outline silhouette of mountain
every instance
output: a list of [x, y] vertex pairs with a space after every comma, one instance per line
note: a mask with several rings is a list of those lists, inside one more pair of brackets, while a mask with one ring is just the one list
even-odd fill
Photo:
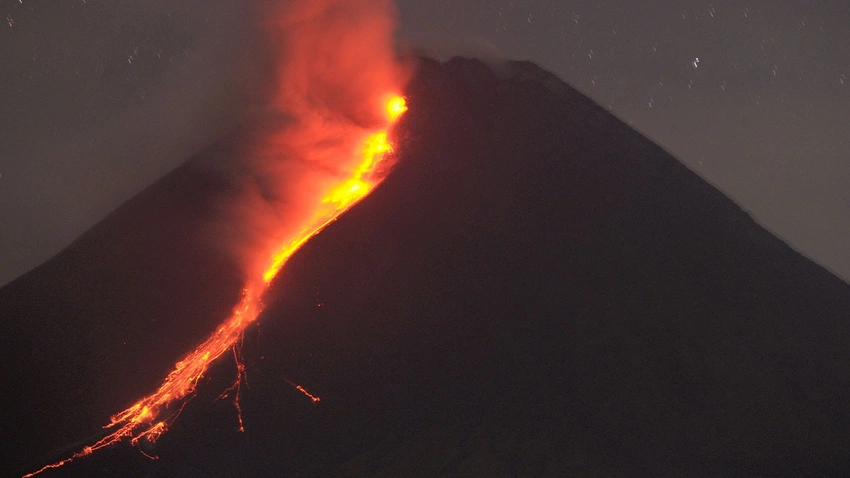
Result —
[[[222, 359], [168, 433], [144, 450], [160, 457], [150, 461], [135, 449], [119, 445], [43, 476], [833, 476], [846, 472], [850, 457], [850, 324], [850, 287], [764, 230], [743, 210], [656, 145], [554, 76], [529, 63], [515, 62], [496, 75], [480, 61], [457, 58], [443, 64], [424, 59], [407, 92], [410, 109], [397, 128], [397, 166], [381, 187], [296, 253], [269, 292], [267, 310], [245, 338], [249, 388], [242, 397], [246, 433], [240, 433], [231, 402], [215, 399], [234, 378], [234, 365]], [[238, 297], [239, 280], [234, 267], [208, 249], [194, 247], [215, 199], [227, 194], [227, 182], [189, 162], [129, 202], [51, 261], [0, 290], [3, 372], [2, 461], [25, 471], [77, 449], [114, 413], [157, 386], [172, 364], [213, 329]], [[298, 382], [323, 399], [314, 404], [288, 383]], [[236, 154], [237, 141], [204, 154]]]

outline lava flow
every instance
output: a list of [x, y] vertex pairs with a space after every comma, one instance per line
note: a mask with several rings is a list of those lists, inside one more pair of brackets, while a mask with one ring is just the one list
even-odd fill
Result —
[[[316, 207], [312, 219], [271, 255], [262, 276], [248, 282], [243, 289], [241, 301], [235, 306], [232, 313], [207, 340], [178, 362], [155, 392], [142, 398], [128, 408], [112, 416], [105, 429], [111, 430], [105, 437], [75, 453], [69, 458], [46, 466], [23, 477], [28, 478], [49, 469], [56, 468], [101, 449], [125, 440], [134, 445], [143, 439], [154, 442], [179, 415], [212, 362], [227, 352], [232, 351], [237, 367], [238, 374], [234, 383], [222, 396], [233, 393], [241, 427], [242, 420], [238, 392], [244, 380], [245, 368], [239, 351], [245, 329], [256, 320], [263, 309], [262, 296], [283, 265], [300, 247], [373, 189], [381, 180], [373, 175], [378, 164], [392, 149], [388, 136], [388, 129], [406, 109], [405, 100], [400, 96], [391, 96], [386, 103], [386, 128], [373, 132], [362, 145], [360, 161], [348, 177], [329, 189]], [[321, 400], [299, 385], [293, 384], [296, 389], [315, 402]]]

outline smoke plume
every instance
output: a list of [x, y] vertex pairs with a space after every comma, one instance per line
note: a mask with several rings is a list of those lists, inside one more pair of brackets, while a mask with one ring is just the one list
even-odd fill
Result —
[[394, 47], [395, 7], [390, 0], [296, 0], [263, 4], [260, 10], [268, 55], [268, 84], [264, 85], [264, 101], [248, 131], [248, 143], [242, 158], [228, 158], [228, 175], [235, 184], [235, 193], [223, 205], [222, 223], [217, 225], [216, 237], [224, 239], [229, 252], [236, 251], [248, 279], [257, 277], [267, 265], [268, 254], [290, 238], [311, 218], [316, 206], [332, 185], [347, 177], [360, 161], [358, 153], [366, 138], [389, 125], [385, 110], [387, 100], [400, 92], [411, 70], [398, 60]]

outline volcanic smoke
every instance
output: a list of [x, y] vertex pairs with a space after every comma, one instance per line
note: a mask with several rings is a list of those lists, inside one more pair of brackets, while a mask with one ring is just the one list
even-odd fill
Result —
[[[410, 70], [398, 62], [393, 46], [394, 6], [389, 0], [297, 0], [268, 7], [261, 12], [267, 46], [273, 60], [273, 80], [260, 122], [250, 135], [247, 159], [241, 157], [239, 191], [236, 200], [222, 207], [222, 220], [227, 221], [229, 233], [222, 239], [237, 257], [245, 275], [241, 300], [206, 341], [178, 361], [157, 390], [112, 416], [103, 438], [64, 459], [24, 476], [30, 477], [122, 441], [138, 446], [140, 440], [155, 441], [179, 415], [212, 362], [230, 351], [238, 367], [234, 384], [221, 395], [232, 396], [242, 425], [239, 390], [246, 373], [240, 349], [245, 328], [256, 321], [263, 308], [262, 296], [281, 268], [297, 249], [367, 194], [387, 175], [380, 163], [392, 150], [387, 132], [407, 107], [400, 93]], [[291, 384], [313, 401], [320, 400], [298, 384]]]

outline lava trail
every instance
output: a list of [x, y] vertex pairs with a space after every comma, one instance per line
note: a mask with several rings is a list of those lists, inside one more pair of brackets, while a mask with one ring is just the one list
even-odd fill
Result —
[[[113, 415], [105, 428], [106, 436], [66, 458], [24, 476], [30, 477], [123, 441], [137, 446], [141, 440], [156, 441], [180, 414], [213, 361], [230, 351], [237, 364], [237, 378], [221, 397], [232, 395], [242, 424], [238, 393], [246, 375], [240, 349], [244, 332], [263, 312], [263, 295], [286, 261], [305, 243], [376, 187], [386, 173], [378, 166], [392, 150], [389, 138], [390, 128], [407, 109], [401, 93], [407, 70], [397, 62], [392, 44], [393, 16], [392, 2], [367, 0], [309, 1], [286, 2], [271, 8], [266, 25], [270, 51], [276, 58], [275, 79], [268, 111], [286, 119], [279, 127], [267, 129], [256, 139], [248, 166], [253, 173], [268, 180], [263, 183], [289, 190], [286, 210], [276, 209], [275, 203], [256, 208], [265, 214], [254, 214], [247, 219], [230, 214], [248, 239], [236, 245], [246, 276], [240, 302], [208, 338], [177, 362], [156, 391], [143, 397], [124, 410]], [[246, 195], [231, 213], [255, 206], [251, 197]], [[314, 401], [320, 400], [297, 384], [292, 385]], [[279, 221], [285, 214], [287, 221]]]

